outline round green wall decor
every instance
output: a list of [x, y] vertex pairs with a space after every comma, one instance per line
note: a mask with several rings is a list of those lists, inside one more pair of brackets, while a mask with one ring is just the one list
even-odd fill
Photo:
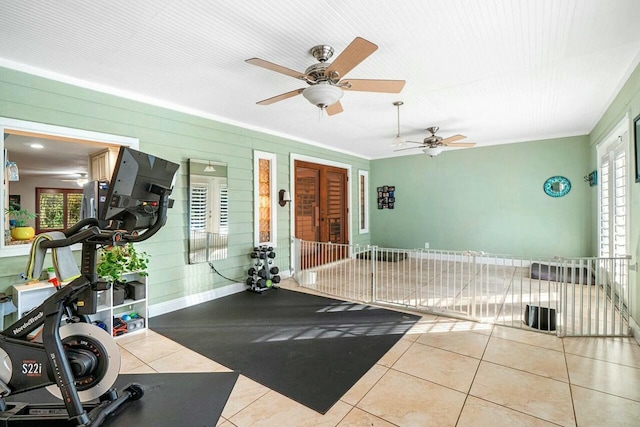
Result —
[[561, 176], [553, 176], [546, 180], [543, 187], [545, 193], [551, 197], [562, 197], [566, 195], [571, 189], [571, 185], [570, 181], [566, 178]]

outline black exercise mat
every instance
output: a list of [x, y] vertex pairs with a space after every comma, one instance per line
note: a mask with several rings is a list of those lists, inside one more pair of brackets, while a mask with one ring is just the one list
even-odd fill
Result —
[[323, 414], [349, 390], [411, 327], [420, 317], [379, 308], [336, 300], [283, 289], [272, 289], [261, 294], [243, 292], [149, 319], [151, 329], [312, 409]]
[[[238, 377], [236, 372], [223, 372], [221, 373], [174, 373], [152, 374], [121, 374], [115, 382], [119, 390], [131, 383], [138, 383], [144, 387], [144, 395], [139, 400], [127, 403], [112, 416], [108, 417], [102, 425], [106, 427], [140, 427], [144, 426], [163, 427], [190, 426], [215, 427]], [[6, 401], [38, 403], [57, 403], [62, 402], [44, 389], [36, 390], [8, 397]], [[33, 427], [44, 425], [39, 423]]]

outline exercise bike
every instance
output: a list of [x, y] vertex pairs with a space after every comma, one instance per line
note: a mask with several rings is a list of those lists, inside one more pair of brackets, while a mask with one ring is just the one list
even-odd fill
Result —
[[[118, 347], [111, 335], [89, 321], [89, 316], [97, 311], [97, 292], [109, 289], [107, 284], [99, 281], [96, 272], [97, 249], [103, 246], [140, 242], [153, 236], [166, 223], [167, 209], [172, 206], [171, 187], [178, 165], [125, 147], [120, 150], [100, 219], [86, 218], [64, 232], [64, 238], [41, 241], [40, 249], [57, 248], [82, 243], [80, 277], [61, 287], [41, 304], [0, 333], [0, 426], [34, 425], [41, 426], [99, 426], [123, 404], [142, 398], [144, 391], [140, 384], [130, 384], [120, 391], [112, 387], [119, 373], [120, 357]], [[8, 396], [44, 387], [62, 400], [62, 404], [38, 404], [26, 402], [9, 402], [4, 399]], [[27, 337], [41, 326], [42, 343], [32, 342]]]

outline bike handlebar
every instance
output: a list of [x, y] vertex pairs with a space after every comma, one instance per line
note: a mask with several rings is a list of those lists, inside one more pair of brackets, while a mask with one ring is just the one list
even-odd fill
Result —
[[133, 232], [129, 230], [105, 229], [100, 229], [98, 219], [94, 218], [87, 218], [80, 221], [71, 227], [63, 231], [67, 238], [55, 240], [44, 240], [40, 243], [40, 247], [45, 248], [58, 248], [86, 242], [111, 245], [120, 245], [131, 242], [132, 243], [143, 241], [153, 236], [166, 222], [167, 211], [169, 203], [168, 195], [172, 192], [169, 190], [162, 193], [159, 201], [154, 223], [145, 229], [141, 233]]

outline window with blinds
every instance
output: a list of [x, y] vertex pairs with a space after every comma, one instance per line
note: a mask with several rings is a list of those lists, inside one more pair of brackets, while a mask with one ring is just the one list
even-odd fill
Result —
[[613, 257], [624, 256], [629, 253], [628, 243], [628, 184], [629, 180], [628, 153], [628, 132], [623, 128], [622, 135], [614, 137], [607, 141], [598, 149], [599, 157], [599, 212], [598, 216], [599, 236], [599, 257]]
[[220, 207], [219, 230], [219, 234], [228, 235], [228, 188], [225, 184], [220, 187]]
[[208, 188], [206, 184], [196, 183], [191, 184], [190, 199], [190, 229], [193, 231], [207, 231], [207, 212]]

